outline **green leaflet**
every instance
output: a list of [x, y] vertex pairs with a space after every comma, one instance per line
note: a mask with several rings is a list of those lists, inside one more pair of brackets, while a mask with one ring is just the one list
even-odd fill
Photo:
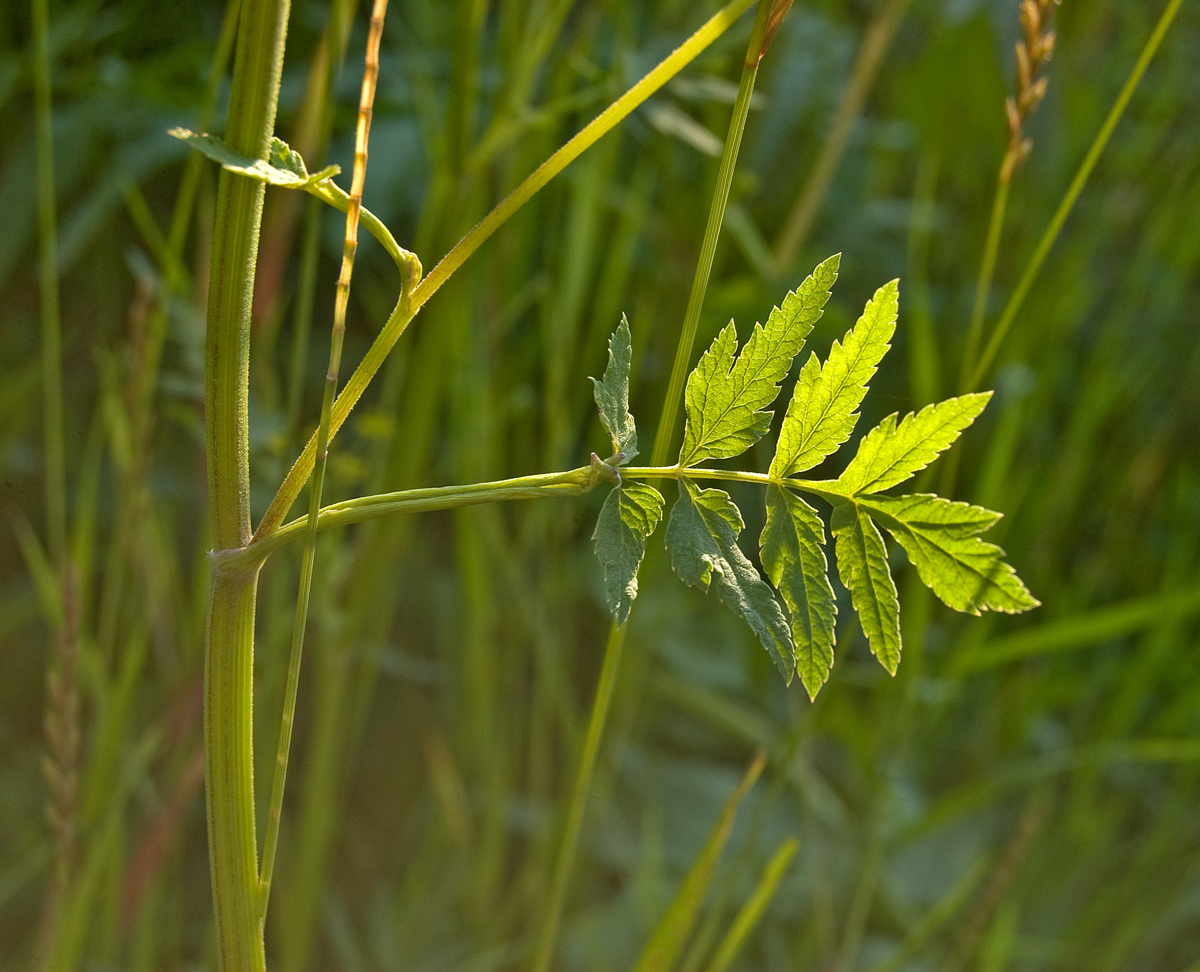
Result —
[[638, 454], [636, 429], [633, 417], [628, 411], [629, 381], [632, 349], [630, 328], [624, 316], [609, 341], [609, 359], [602, 380], [592, 379], [595, 400], [602, 423], [609, 433], [612, 440], [614, 453], [623, 453], [625, 458], [621, 461], [626, 464]]
[[671, 512], [666, 534], [666, 543], [671, 552], [672, 566], [686, 583], [707, 591], [715, 574], [718, 594], [722, 601], [750, 625], [789, 684], [795, 667], [794, 650], [785, 615], [772, 590], [762, 579], [757, 570], [741, 551], [736, 541], [743, 527], [741, 513], [726, 492], [716, 489], [700, 489], [687, 479], [681, 481], [679, 497]]
[[812, 700], [827, 679], [834, 660], [833, 650], [837, 609], [833, 591], [828, 578], [828, 564], [822, 547], [825, 541], [824, 527], [815, 510], [791, 491], [775, 485], [767, 487], [766, 523], [760, 538], [762, 564], [771, 581], [779, 590], [789, 610], [797, 670]]
[[839, 575], [849, 592], [872, 651], [890, 674], [895, 674], [899, 661], [901, 649], [898, 596], [888, 565], [886, 549], [879, 531], [866, 513], [853, 500], [835, 505], [831, 525], [836, 543], [836, 553]]
[[[720, 599], [749, 624], [788, 682], [796, 670], [812, 699], [827, 681], [833, 664], [837, 605], [829, 577], [824, 526], [816, 511], [796, 493], [809, 491], [833, 503], [832, 531], [839, 572], [874, 655], [894, 675], [901, 656], [899, 606], [881, 526], [904, 548], [919, 577], [948, 607], [974, 615], [988, 609], [1014, 613], [1039, 605], [994, 545], [979, 539], [1000, 517], [996, 512], [926, 494], [880, 495], [934, 461], [985, 408], [991, 392], [952, 398], [903, 417], [892, 414], [862, 438], [856, 454], [836, 481], [813, 482], [795, 477], [832, 455], [852, 434], [867, 387], [894, 334], [898, 311], [898, 281], [879, 287], [841, 343], [835, 342], [824, 365], [813, 354], [802, 368], [784, 420], [769, 476], [696, 467], [704, 460], [737, 456], [767, 432], [779, 384], [827, 301], [840, 264], [837, 255], [826, 261], [755, 330], [740, 352], [733, 322], [719, 333], [687, 380], [685, 439], [677, 466], [653, 469], [629, 466], [620, 470], [624, 483], [604, 504], [592, 539], [603, 567], [608, 608], [620, 624], [629, 617], [646, 542], [662, 517], [663, 499], [657, 491], [631, 478], [678, 477], [681, 493], [670, 514], [665, 537], [675, 571], [686, 583], [707, 590], [715, 584]], [[595, 478], [621, 481], [617, 468], [636, 453], [636, 431], [627, 405], [632, 340], [624, 318], [611, 340], [604, 378], [593, 381], [596, 403], [617, 455], [603, 462], [593, 455]], [[740, 478], [766, 485], [766, 520], [759, 542], [765, 579], [737, 546], [744, 520], [728, 493], [696, 484], [705, 478]]]
[[782, 424], [776, 453], [770, 468], [772, 478], [781, 478], [810, 469], [839, 448], [849, 437], [859, 417], [856, 410], [866, 394], [867, 383], [874, 374], [878, 364], [890, 347], [889, 341], [894, 332], [898, 313], [898, 280], [894, 280], [877, 290], [853, 329], [847, 333], [843, 345], [835, 341], [824, 366], [813, 353], [802, 369]]
[[777, 398], [779, 385], [822, 311], [836, 277], [841, 255], [835, 255], [824, 262], [770, 314], [765, 326], [757, 324], [741, 352], [737, 357], [737, 334], [732, 320], [717, 336], [688, 379], [685, 391], [686, 424], [679, 464], [688, 467], [709, 458], [727, 458], [741, 454], [767, 432], [773, 414], [762, 410]]
[[186, 129], [177, 127], [169, 130], [169, 134], [181, 140], [227, 169], [268, 184], [290, 188], [301, 188], [323, 181], [341, 172], [338, 165], [330, 165], [313, 174], [308, 173], [302, 158], [284, 142], [276, 137], [272, 139], [268, 161], [252, 159], [237, 152], [221, 139], [211, 135], [194, 133]]
[[925, 407], [920, 412], [907, 414], [897, 427], [896, 412], [886, 418], [863, 438], [856, 455], [837, 482], [838, 488], [850, 496], [881, 491], [902, 482], [930, 463], [956, 440], [963, 430], [971, 424], [990, 400], [991, 392], [964, 395]]
[[996, 610], [1013, 614], [1039, 605], [1011, 567], [1002, 560], [1003, 552], [998, 546], [980, 540], [977, 535], [996, 523], [1001, 515], [977, 506], [949, 501], [928, 493], [896, 497], [874, 496], [860, 500], [861, 507], [869, 511], [903, 547], [922, 580], [947, 605], [956, 610], [977, 615], [983, 610]]
[[646, 538], [654, 531], [661, 519], [664, 501], [660, 493], [648, 484], [626, 481], [622, 487], [611, 490], [602, 508], [592, 537], [596, 554], [603, 568], [606, 600], [610, 612], [619, 625], [626, 622], [638, 590], [637, 573], [644, 555]]

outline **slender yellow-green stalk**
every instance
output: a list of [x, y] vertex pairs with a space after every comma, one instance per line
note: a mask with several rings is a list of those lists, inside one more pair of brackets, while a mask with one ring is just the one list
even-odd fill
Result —
[[[314, 569], [320, 504], [328, 457], [330, 417], [339, 374], [350, 288], [357, 247], [358, 229], [368, 154], [369, 133], [379, 68], [379, 51], [388, 0], [375, 0], [369, 30], [356, 133], [355, 158], [347, 209], [342, 265], [336, 287], [329, 362], [324, 387], [319, 424], [316, 463], [311, 485], [307, 535], [303, 558], [275, 768], [272, 786], [260, 884], [260, 920], [265, 921], [277, 848], [284, 789], [293, 728], [303, 645]], [[402, 284], [404, 301], [409, 291], [407, 276]]]
[[[218, 560], [213, 566], [205, 659], [204, 733], [207, 816], [219, 970], [223, 972], [261, 972], [266, 968], [260, 915], [254, 805], [252, 720], [253, 634], [257, 571], [226, 568]], [[217, 551], [240, 548], [249, 542], [248, 385], [251, 304], [264, 185], [222, 170], [215, 207], [206, 339], [205, 400], [210, 542]], [[235, 150], [255, 158], [265, 158], [274, 125], [290, 0], [243, 0], [225, 138]]]
[[[397, 341], [419, 309], [498, 228], [561, 171], [659, 89], [726, 31], [754, 0], [732, 0], [693, 35], [541, 165], [457, 244], [412, 292], [410, 301], [401, 300], [333, 405], [330, 427], [331, 440], [336, 434]], [[315, 463], [317, 442], [314, 434], [279, 488], [255, 534], [259, 539], [278, 528], [311, 474]]]
[[718, 172], [718, 176], [674, 361], [670, 380], [652, 451], [652, 464], [658, 466], [666, 461], [685, 378], [687, 374], [699, 318], [723, 221], [758, 68], [770, 4], [760, 3]]

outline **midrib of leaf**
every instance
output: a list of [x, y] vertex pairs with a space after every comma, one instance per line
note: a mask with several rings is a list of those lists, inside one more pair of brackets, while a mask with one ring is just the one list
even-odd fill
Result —
[[[791, 452], [787, 462], [776, 469], [776, 461], [772, 462], [771, 475], [780, 477], [803, 471], [816, 463], [801, 467], [797, 465], [816, 439], [844, 393], [858, 373], [865, 360], [869, 359], [875, 347], [871, 340], [872, 334], [866, 332], [858, 342], [854, 357], [847, 362], [844, 371], [831, 390], [827, 401], [819, 416], [811, 423], [808, 433]], [[870, 367], [871, 371], [858, 380], [861, 393], [847, 411], [847, 418], [851, 417], [867, 392], [866, 382], [873, 376], [876, 366], [890, 346], [887, 342], [894, 331], [895, 311], [887, 319], [875, 314], [870, 320], [871, 328], [892, 326], [892, 330], [884, 340], [882, 349]], [[826, 362], [817, 369], [811, 389], [815, 391], [831, 364], [843, 353], [852, 335], [856, 337], [859, 327], [868, 322], [864, 311], [864, 316], [839, 345], [836, 341]], [[896, 280], [877, 291], [868, 305], [868, 310], [874, 310], [877, 302], [886, 295], [886, 288], [896, 286]], [[806, 407], [805, 415], [795, 417], [800, 426], [809, 418]], [[784, 420], [786, 426], [793, 417], [790, 405]], [[829, 455], [844, 443], [844, 437], [831, 451], [824, 453], [823, 458]], [[797, 393], [802, 386], [803, 372], [797, 382]], [[806, 370], [815, 359], [815, 355], [804, 365]], [[781, 442], [784, 435], [781, 430]]]

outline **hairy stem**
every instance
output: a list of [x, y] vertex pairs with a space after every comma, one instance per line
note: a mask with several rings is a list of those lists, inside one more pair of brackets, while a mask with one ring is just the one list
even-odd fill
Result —
[[[259, 907], [252, 758], [253, 632], [257, 570], [228, 570], [214, 564], [206, 643], [204, 708], [207, 815], [219, 966], [222, 972], [259, 972], [266, 967]], [[248, 385], [251, 304], [264, 185], [221, 171], [215, 210], [207, 327], [205, 393], [210, 539], [216, 549], [235, 549], [249, 542]], [[290, 0], [246, 0], [242, 9], [225, 138], [235, 150], [255, 158], [265, 158], [274, 123]]]

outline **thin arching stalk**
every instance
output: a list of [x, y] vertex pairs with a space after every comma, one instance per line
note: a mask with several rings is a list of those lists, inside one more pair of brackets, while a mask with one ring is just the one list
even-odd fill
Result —
[[[319, 427], [316, 461], [310, 492], [309, 515], [289, 664], [260, 881], [260, 919], [265, 920], [276, 854], [287, 766], [293, 727], [303, 646], [314, 568], [320, 503], [328, 457], [330, 418], [338, 381], [350, 287], [357, 247], [358, 229], [367, 162], [369, 133], [379, 68], [379, 50], [388, 0], [375, 0], [370, 24], [357, 124], [354, 168], [347, 212], [343, 259], [336, 289], [329, 362], [325, 381]], [[407, 300], [409, 288], [405, 280], [402, 301]]]

